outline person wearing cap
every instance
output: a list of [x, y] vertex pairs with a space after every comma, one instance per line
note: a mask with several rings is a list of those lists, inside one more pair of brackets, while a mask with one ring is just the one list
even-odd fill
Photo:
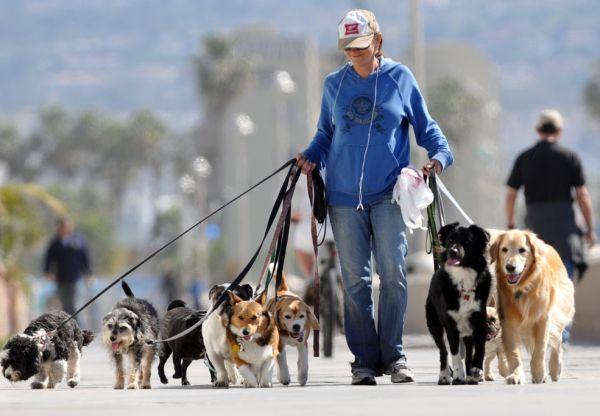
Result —
[[[392, 202], [392, 191], [400, 171], [410, 163], [409, 125], [413, 126], [417, 144], [427, 149], [430, 161], [422, 168], [425, 175], [432, 169], [439, 173], [454, 161], [446, 139], [436, 122], [431, 118], [414, 76], [407, 67], [384, 56], [382, 51], [383, 37], [375, 16], [371, 11], [359, 9], [348, 12], [338, 25], [338, 48], [344, 52], [348, 62], [338, 70], [328, 75], [324, 81], [321, 111], [316, 133], [310, 144], [297, 158], [297, 164], [305, 173], [317, 167], [325, 167], [328, 210], [341, 265], [345, 293], [344, 312], [345, 334], [348, 345], [355, 358], [352, 364], [352, 384], [374, 385], [376, 375], [389, 374], [394, 383], [414, 381], [414, 376], [407, 364], [402, 338], [407, 301], [407, 285], [405, 259], [408, 250], [404, 223], [399, 206]], [[378, 320], [376, 324], [372, 294], [372, 254], [380, 280]]]
[[[578, 271], [580, 278], [586, 267], [583, 255], [582, 234], [591, 246], [597, 241], [593, 223], [591, 198], [586, 187], [583, 167], [577, 154], [559, 144], [563, 129], [564, 122], [560, 113], [555, 110], [544, 110], [540, 115], [536, 128], [539, 138], [537, 143], [524, 151], [516, 158], [507, 182], [508, 189], [506, 199], [507, 229], [515, 228], [514, 206], [518, 190], [523, 186], [526, 204], [525, 226], [534, 232], [543, 240], [554, 247], [562, 258], [570, 278]], [[576, 223], [573, 205], [573, 191], [586, 223], [587, 230], [584, 234]], [[568, 332], [564, 332], [564, 342], [568, 341]]]

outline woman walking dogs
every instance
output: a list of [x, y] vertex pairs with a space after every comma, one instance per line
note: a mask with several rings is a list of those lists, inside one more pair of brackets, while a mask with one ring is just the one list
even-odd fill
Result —
[[[407, 285], [405, 263], [407, 248], [405, 229], [399, 206], [392, 203], [392, 191], [400, 170], [409, 164], [409, 123], [413, 126], [417, 143], [428, 150], [430, 162], [422, 168], [426, 175], [434, 167], [437, 173], [452, 163], [453, 157], [446, 139], [435, 121], [431, 118], [413, 75], [407, 67], [383, 56], [382, 49], [383, 38], [374, 14], [367, 10], [352, 10], [345, 15], [338, 26], [338, 48], [344, 50], [348, 63], [325, 79], [320, 117], [315, 136], [306, 150], [298, 156], [298, 165], [306, 173], [318, 165], [327, 167], [326, 182], [329, 214], [342, 268], [345, 297], [345, 333], [347, 342], [355, 358], [352, 368], [352, 385], [374, 385], [376, 375], [389, 374], [393, 383], [414, 381], [414, 375], [407, 365], [402, 336], [407, 300]], [[381, 281], [377, 327], [375, 323], [372, 294], [371, 252]]]

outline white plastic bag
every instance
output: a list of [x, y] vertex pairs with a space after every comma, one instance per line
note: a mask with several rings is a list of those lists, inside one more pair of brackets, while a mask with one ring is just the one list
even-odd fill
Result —
[[410, 166], [402, 169], [400, 174], [394, 187], [392, 201], [400, 205], [402, 215], [403, 219], [411, 234], [413, 229], [420, 229], [424, 230], [428, 229], [423, 226], [424, 220], [421, 210], [426, 208], [433, 202], [433, 194], [425, 182], [421, 172], [412, 166]]

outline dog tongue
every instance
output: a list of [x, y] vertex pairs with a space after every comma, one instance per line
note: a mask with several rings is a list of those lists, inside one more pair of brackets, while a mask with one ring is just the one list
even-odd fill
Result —
[[252, 336], [250, 335], [246, 335], [248, 336], [243, 336], [243, 340], [246, 341], [250, 341], [252, 338]]
[[113, 351], [114, 351], [118, 350], [119, 346], [119, 343], [115, 342], [114, 342], [112, 344], [111, 342], [111, 347]]
[[446, 262], [447, 265], [452, 266], [456, 266], [460, 264], [460, 260], [452, 258], [449, 258]]
[[508, 275], [507, 278], [509, 282], [509, 283], [513, 283], [513, 284], [517, 282], [519, 278], [519, 275], [511, 274], [512, 275]]

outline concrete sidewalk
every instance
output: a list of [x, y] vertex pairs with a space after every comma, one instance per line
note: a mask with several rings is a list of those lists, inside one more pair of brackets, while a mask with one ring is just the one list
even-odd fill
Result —
[[[311, 358], [308, 386], [299, 388], [295, 381], [295, 354], [288, 353], [293, 383], [288, 388], [275, 383], [274, 389], [248, 389], [238, 386], [225, 390], [214, 390], [209, 384], [209, 374], [202, 362], [194, 362], [187, 373], [192, 386], [181, 387], [179, 380], [170, 380], [170, 384], [163, 386], [153, 371], [153, 390], [113, 391], [113, 372], [112, 363], [98, 341], [84, 351], [82, 367], [82, 382], [76, 389], [70, 389], [62, 382], [55, 390], [31, 391], [28, 383], [9, 384], [6, 380], [0, 380], [0, 414], [24, 416], [33, 415], [91, 415], [132, 414], [137, 416], [162, 415], [178, 412], [183, 415], [233, 414], [248, 415], [365, 415], [389, 411], [400, 414], [486, 414], [511, 414], [546, 415], [575, 413], [579, 415], [598, 414], [600, 403], [600, 346], [569, 346], [565, 354], [565, 369], [561, 382], [536, 385], [507, 386], [502, 380], [483, 383], [477, 386], [437, 386], [438, 353], [428, 336], [406, 336], [409, 363], [417, 375], [417, 383], [393, 385], [386, 376], [378, 378], [378, 386], [351, 386], [348, 362], [352, 359], [342, 338], [337, 340], [337, 353], [334, 359]], [[172, 368], [169, 364], [166, 375], [172, 374]]]

